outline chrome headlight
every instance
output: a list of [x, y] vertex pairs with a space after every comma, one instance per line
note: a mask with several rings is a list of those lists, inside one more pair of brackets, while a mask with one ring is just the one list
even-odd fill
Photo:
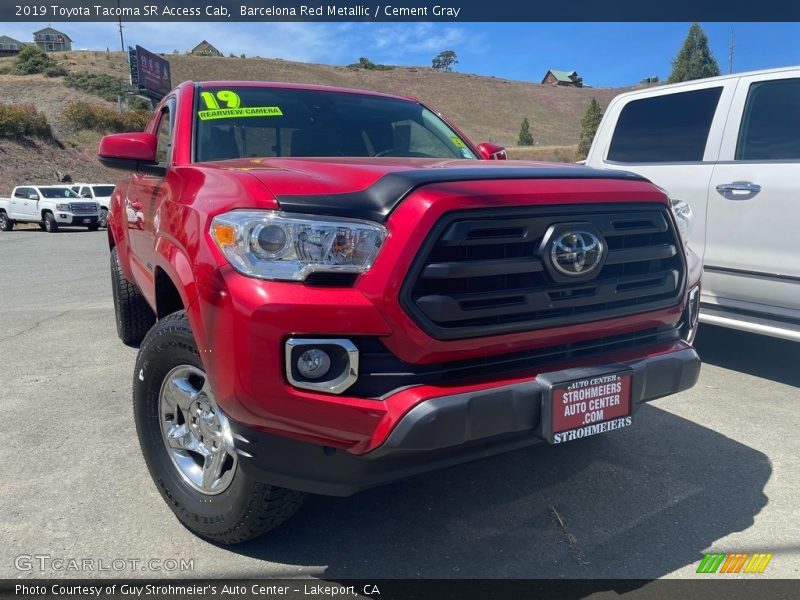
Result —
[[240, 273], [257, 278], [296, 281], [301, 281], [314, 272], [363, 273], [371, 267], [388, 232], [379, 224], [367, 221], [263, 211], [233, 211], [213, 218], [210, 234], [216, 244], [233, 267]]
[[670, 201], [672, 211], [676, 221], [677, 227], [684, 244], [688, 244], [690, 234], [692, 229], [693, 213], [690, 204], [683, 200], [671, 199]]
[[65, 211], [69, 212], [70, 210], [70, 204], [66, 203], [58, 203], [60, 204], [56, 204], [56, 209], [59, 211]]

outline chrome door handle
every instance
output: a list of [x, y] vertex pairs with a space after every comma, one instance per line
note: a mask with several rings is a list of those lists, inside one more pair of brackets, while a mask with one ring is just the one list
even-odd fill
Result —
[[754, 195], [761, 191], [761, 185], [750, 182], [733, 182], [731, 183], [716, 185], [717, 192], [725, 196], [727, 192], [737, 193], [737, 191]]

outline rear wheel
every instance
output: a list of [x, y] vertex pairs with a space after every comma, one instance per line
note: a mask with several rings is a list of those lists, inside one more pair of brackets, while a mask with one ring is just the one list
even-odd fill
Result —
[[150, 473], [162, 496], [183, 525], [195, 534], [217, 543], [236, 544], [258, 537], [289, 519], [301, 505], [304, 494], [260, 482], [249, 477], [241, 469], [228, 420], [218, 407], [184, 310], [163, 318], [148, 332], [137, 358], [133, 387], [134, 414], [141, 448]]
[[44, 216], [44, 229], [49, 233], [54, 233], [58, 231], [59, 225], [52, 213], [46, 213]]
[[155, 315], [137, 287], [126, 278], [121, 268], [117, 248], [113, 248], [110, 255], [112, 286], [112, 292], [114, 303], [117, 332], [123, 343], [134, 346], [140, 343], [155, 321]]
[[0, 211], [0, 231], [9, 231], [13, 230], [14, 225], [14, 221], [10, 219], [4, 211]]

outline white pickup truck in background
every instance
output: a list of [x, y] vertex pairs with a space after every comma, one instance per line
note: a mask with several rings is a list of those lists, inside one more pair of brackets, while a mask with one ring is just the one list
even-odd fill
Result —
[[82, 198], [94, 200], [100, 205], [100, 218], [99, 223], [100, 227], [107, 227], [107, 219], [110, 197], [113, 193], [115, 188], [115, 184], [110, 184], [96, 183], [92, 184], [86, 183], [73, 183], [69, 187]]
[[800, 341], [800, 138], [800, 66], [731, 75], [639, 90], [617, 96], [610, 104], [599, 127], [586, 162], [588, 166], [631, 171], [643, 175], [666, 190], [671, 199], [687, 201], [695, 216], [689, 242], [704, 261], [700, 321]]
[[16, 223], [38, 223], [41, 229], [51, 233], [57, 232], [60, 226], [85, 226], [91, 231], [95, 231], [99, 228], [100, 210], [97, 202], [84, 200], [66, 186], [56, 186], [26, 185], [15, 187], [10, 198], [0, 198], [0, 231], [11, 231]]

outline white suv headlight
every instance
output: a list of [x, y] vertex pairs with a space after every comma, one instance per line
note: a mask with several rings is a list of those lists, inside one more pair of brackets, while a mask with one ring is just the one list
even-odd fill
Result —
[[689, 237], [692, 229], [693, 213], [690, 205], [684, 200], [672, 199], [670, 201], [672, 209], [680, 235], [685, 245], [689, 242]]
[[210, 233], [213, 240], [233, 267], [242, 274], [258, 278], [297, 281], [305, 280], [311, 272], [363, 273], [370, 268], [387, 234], [387, 230], [381, 225], [367, 221], [282, 213], [271, 211], [237, 211], [216, 216], [213, 220]]

